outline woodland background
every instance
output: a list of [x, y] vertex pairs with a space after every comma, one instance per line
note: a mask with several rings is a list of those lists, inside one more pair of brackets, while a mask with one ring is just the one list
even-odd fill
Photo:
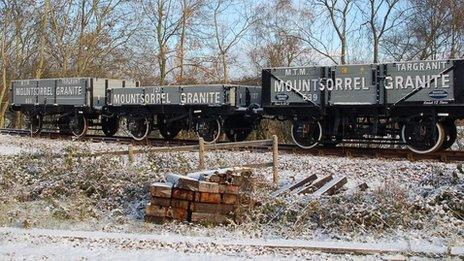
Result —
[[19, 124], [18, 116], [8, 110], [10, 81], [16, 79], [84, 76], [135, 79], [146, 85], [213, 83], [235, 83], [260, 84], [260, 70], [264, 67], [386, 62], [402, 60], [437, 59], [455, 59], [464, 57], [464, 0], [458, 0], [242, 0], [41, 0], [0, 0], [0, 126]]

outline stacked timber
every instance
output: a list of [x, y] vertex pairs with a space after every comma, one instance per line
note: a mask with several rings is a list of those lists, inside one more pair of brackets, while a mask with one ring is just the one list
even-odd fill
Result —
[[237, 168], [235, 169], [224, 169], [192, 173], [187, 175], [167, 174], [164, 183], [155, 183], [150, 186], [150, 201], [146, 208], [146, 212], [145, 221], [160, 223], [173, 220], [210, 224], [225, 223], [229, 221], [238, 221], [237, 210], [240, 204], [243, 192], [253, 190], [251, 179], [252, 173], [251, 169], [245, 168]]
[[312, 174], [292, 184], [290, 184], [273, 193], [272, 196], [276, 197], [288, 194], [309, 194], [313, 197], [329, 196], [334, 194], [338, 192], [347, 182], [347, 178], [344, 176], [333, 178], [332, 174], [324, 175], [319, 176], [315, 174]]

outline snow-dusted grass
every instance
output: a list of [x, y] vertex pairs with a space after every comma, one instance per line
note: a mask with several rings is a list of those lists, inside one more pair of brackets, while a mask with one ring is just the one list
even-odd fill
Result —
[[375, 243], [288, 240], [280, 239], [237, 239], [205, 237], [195, 237], [172, 234], [134, 234], [93, 231], [80, 231], [36, 229], [0, 228], [0, 255], [17, 258], [37, 258], [67, 259], [71, 256], [75, 259], [129, 259], [146, 260], [156, 258], [182, 260], [224, 260], [249, 259], [266, 260], [278, 258], [295, 259], [335, 260], [352, 259], [350, 252], [356, 249], [372, 253], [372, 256], [355, 256], [356, 260], [371, 260], [388, 259], [401, 260], [405, 258], [399, 254], [405, 253], [414, 259], [425, 256], [432, 257], [438, 257], [445, 256], [448, 251], [455, 256], [462, 254], [464, 249], [457, 247], [451, 247], [431, 244], [427, 242], [400, 241], [392, 243], [379, 242]]
[[[245, 238], [339, 240], [370, 242], [376, 241], [423, 240], [454, 245], [464, 245], [463, 216], [464, 178], [457, 165], [426, 161], [418, 162], [360, 158], [324, 157], [288, 154], [280, 155], [281, 186], [314, 173], [321, 175], [330, 174], [347, 176], [349, 182], [341, 193], [332, 197], [316, 199], [306, 196], [288, 196], [276, 199], [270, 197], [272, 173], [270, 169], [259, 169], [255, 171], [258, 184], [255, 196], [259, 204], [246, 210], [243, 223], [211, 228], [193, 224], [175, 223], [160, 225], [143, 223], [144, 207], [148, 199], [148, 185], [153, 182], [161, 181], [165, 173], [175, 172], [183, 174], [194, 171], [198, 163], [198, 153], [184, 152], [137, 155], [135, 163], [129, 163], [127, 157], [106, 156], [95, 158], [75, 159], [67, 155], [76, 151], [84, 152], [128, 149], [125, 145], [24, 138], [0, 135], [0, 145], [22, 148], [25, 152], [0, 157], [0, 226], [31, 227], [132, 232], [137, 233], [176, 234], [186, 236], [197, 236], [238, 239]], [[272, 157], [270, 153], [235, 151], [207, 152], [206, 161], [208, 169], [235, 166], [249, 163], [268, 162]], [[51, 153], [63, 153], [63, 159], [52, 159], [46, 156]], [[358, 185], [365, 181], [369, 187], [367, 191], [358, 191]], [[45, 157], [34, 157], [36, 153], [42, 153]]]
[[0, 155], [15, 155], [20, 153], [26, 151], [20, 147], [12, 145], [0, 145]]

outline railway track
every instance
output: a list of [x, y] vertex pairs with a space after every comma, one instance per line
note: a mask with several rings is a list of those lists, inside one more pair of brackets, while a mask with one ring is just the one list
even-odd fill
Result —
[[294, 145], [281, 144], [283, 145], [279, 145], [279, 149], [296, 153], [307, 154], [321, 156], [356, 157], [380, 158], [387, 159], [406, 159], [410, 161], [431, 160], [443, 162], [457, 162], [464, 161], [464, 151], [452, 151], [450, 150], [427, 154], [426, 155], [416, 154], [408, 150], [404, 149], [376, 148], [345, 147], [327, 148], [317, 148], [308, 150], [304, 150]]
[[[175, 146], [194, 145], [198, 143], [198, 141], [194, 140], [175, 139], [167, 141], [163, 139], [159, 138], [148, 138], [144, 140], [140, 141], [133, 140], [131, 137], [125, 136], [119, 136], [107, 137], [103, 135], [88, 134], [78, 139], [81, 141], [102, 142], [111, 143], [130, 144], [142, 146]], [[76, 140], [76, 138], [71, 135], [60, 133], [56, 131], [52, 131], [45, 130], [38, 134], [33, 137], [38, 137], [51, 139], [55, 139]], [[30, 131], [26, 130], [12, 129], [0, 129], [0, 134], [5, 134], [19, 136], [31, 136]]]
[[[302, 149], [293, 144], [279, 144], [279, 150], [289, 153], [293, 153], [320, 156], [359, 157], [393, 159], [406, 159], [410, 161], [431, 160], [443, 162], [457, 162], [464, 161], [464, 151], [455, 151], [449, 150], [423, 155], [417, 154], [405, 149], [379, 148], [351, 147], [347, 147], [325, 148], [321, 147], [312, 149]], [[87, 135], [79, 139], [80, 140], [95, 142], [117, 143], [124, 144], [130, 144], [138, 146], [177, 146], [194, 145], [198, 144], [198, 140], [192, 140], [176, 139], [168, 141], [160, 138], [149, 138], [142, 141], [136, 141], [129, 137], [123, 136], [108, 137], [100, 135]], [[43, 131], [40, 135], [35, 135], [42, 138], [74, 140], [74, 137], [54, 131]], [[29, 130], [7, 129], [0, 129], [0, 134], [4, 134], [22, 136], [30, 136]], [[256, 146], [252, 148], [256, 150], [268, 150], [268, 147]]]

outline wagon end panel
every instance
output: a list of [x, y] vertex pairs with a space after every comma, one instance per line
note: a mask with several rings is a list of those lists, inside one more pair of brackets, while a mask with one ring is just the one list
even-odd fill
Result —
[[326, 86], [328, 94], [328, 105], [350, 105], [354, 106], [365, 105], [374, 105], [382, 103], [377, 83], [377, 65], [352, 65], [348, 66], [335, 66], [330, 68], [330, 74], [327, 80]]
[[259, 86], [248, 86], [247, 89], [246, 105], [247, 107], [252, 106], [254, 106], [261, 107], [261, 103], [262, 97], [261, 98], [262, 92], [262, 88]]
[[272, 76], [271, 69], [263, 69], [262, 72], [261, 76], [262, 80], [262, 88], [261, 99], [261, 103], [263, 107], [270, 107], [271, 105], [271, 78]]
[[388, 104], [401, 105], [419, 104], [430, 105], [443, 105], [455, 103], [455, 79], [456, 73], [455, 62], [450, 60], [441, 60], [439, 61], [424, 61], [402, 62], [387, 64], [387, 73], [385, 77], [384, 86], [386, 93]]
[[221, 106], [226, 105], [227, 101], [226, 100], [226, 95], [227, 95], [225, 86], [221, 85], [208, 85], [204, 86], [185, 86], [181, 87], [180, 100], [181, 105], [206, 106]]
[[115, 106], [136, 105], [143, 105], [145, 104], [144, 95], [144, 88], [111, 88], [107, 90], [108, 97], [108, 101], [107, 101], [109, 106]]
[[15, 80], [17, 81], [12, 81], [11, 88], [12, 104], [19, 107], [25, 105], [35, 105], [37, 102], [37, 81], [35, 80]]
[[454, 64], [453, 75], [454, 75], [453, 80], [454, 92], [455, 102], [460, 104], [464, 104], [464, 60], [456, 60], [452, 62], [454, 63]]
[[165, 105], [178, 104], [179, 100], [179, 89], [174, 87], [173, 87], [152, 86], [154, 87], [145, 87], [144, 90], [145, 97], [145, 101], [147, 105]]
[[66, 105], [78, 107], [90, 106], [87, 100], [87, 90], [90, 83], [88, 78], [63, 78], [61, 79], [56, 79], [56, 87], [55, 91], [56, 99], [56, 104], [61, 106], [62, 105]]
[[232, 86], [229, 91], [229, 95], [225, 97], [229, 104], [236, 107], [240, 107], [244, 108], [253, 105], [260, 107], [261, 103], [261, 88], [258, 86], [250, 86], [238, 85], [236, 86]]
[[154, 103], [156, 104], [173, 105], [177, 105], [181, 104], [181, 95], [182, 88], [178, 86], [164, 86], [160, 87], [151, 87], [154, 88], [150, 93], [155, 93], [156, 99], [157, 101]]
[[139, 82], [132, 80], [122, 80], [124, 81], [120, 81], [122, 85], [122, 87], [127, 88], [139, 87]]
[[320, 87], [324, 80], [323, 74], [324, 72], [324, 67], [297, 67], [293, 68], [273, 68], [263, 70], [263, 103], [265, 107], [279, 107], [286, 106], [309, 107], [320, 106], [323, 101], [322, 92]]
[[54, 79], [40, 79], [42, 80], [38, 80], [37, 89], [37, 101], [38, 105], [52, 105], [56, 104], [55, 96], [56, 88], [56, 80]]

